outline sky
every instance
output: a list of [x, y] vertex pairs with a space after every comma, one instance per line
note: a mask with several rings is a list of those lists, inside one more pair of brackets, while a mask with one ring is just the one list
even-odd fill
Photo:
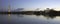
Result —
[[0, 0], [0, 11], [4, 10], [2, 11], [8, 11], [8, 6], [10, 5], [11, 8], [10, 9], [12, 10], [20, 8], [24, 8], [24, 10], [36, 10], [38, 8], [43, 10], [47, 8], [52, 8], [56, 10], [59, 10], [60, 8], [60, 0]]

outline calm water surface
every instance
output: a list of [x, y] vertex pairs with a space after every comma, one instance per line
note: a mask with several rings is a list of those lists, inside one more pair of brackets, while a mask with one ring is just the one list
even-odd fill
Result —
[[0, 14], [0, 23], [5, 24], [60, 24], [60, 17], [58, 16], [54, 18], [51, 18], [47, 16], [39, 15], [40, 16], [32, 15], [24, 15], [12, 14], [10, 16], [6, 14]]

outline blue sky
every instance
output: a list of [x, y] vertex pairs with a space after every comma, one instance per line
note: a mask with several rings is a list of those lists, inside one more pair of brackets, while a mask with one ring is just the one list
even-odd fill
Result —
[[43, 9], [48, 8], [52, 8], [57, 10], [60, 9], [59, 5], [60, 7], [60, 0], [0, 0], [0, 4], [1, 2], [0, 7], [2, 9], [7, 10], [9, 1], [10, 1], [11, 10], [19, 8], [25, 8], [25, 10], [33, 10], [37, 8]]

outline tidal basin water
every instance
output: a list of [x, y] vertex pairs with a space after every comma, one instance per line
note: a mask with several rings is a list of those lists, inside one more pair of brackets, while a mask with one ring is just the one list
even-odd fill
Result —
[[36, 16], [38, 15], [27, 15], [15, 14], [11, 14], [10, 16], [6, 14], [0, 14], [0, 24], [60, 24], [60, 16], [57, 16], [53, 18], [51, 17], [40, 15]]

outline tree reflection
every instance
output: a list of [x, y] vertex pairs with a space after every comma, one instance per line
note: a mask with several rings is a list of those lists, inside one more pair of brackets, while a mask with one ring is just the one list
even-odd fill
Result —
[[[42, 15], [48, 19], [50, 18], [53, 19], [57, 17], [57, 15]], [[39, 16], [41, 15], [37, 15], [35, 16]]]
[[52, 18], [50, 19], [56, 18], [56, 16], [50, 15], [44, 15], [44, 17], [48, 18], [46, 19]]

